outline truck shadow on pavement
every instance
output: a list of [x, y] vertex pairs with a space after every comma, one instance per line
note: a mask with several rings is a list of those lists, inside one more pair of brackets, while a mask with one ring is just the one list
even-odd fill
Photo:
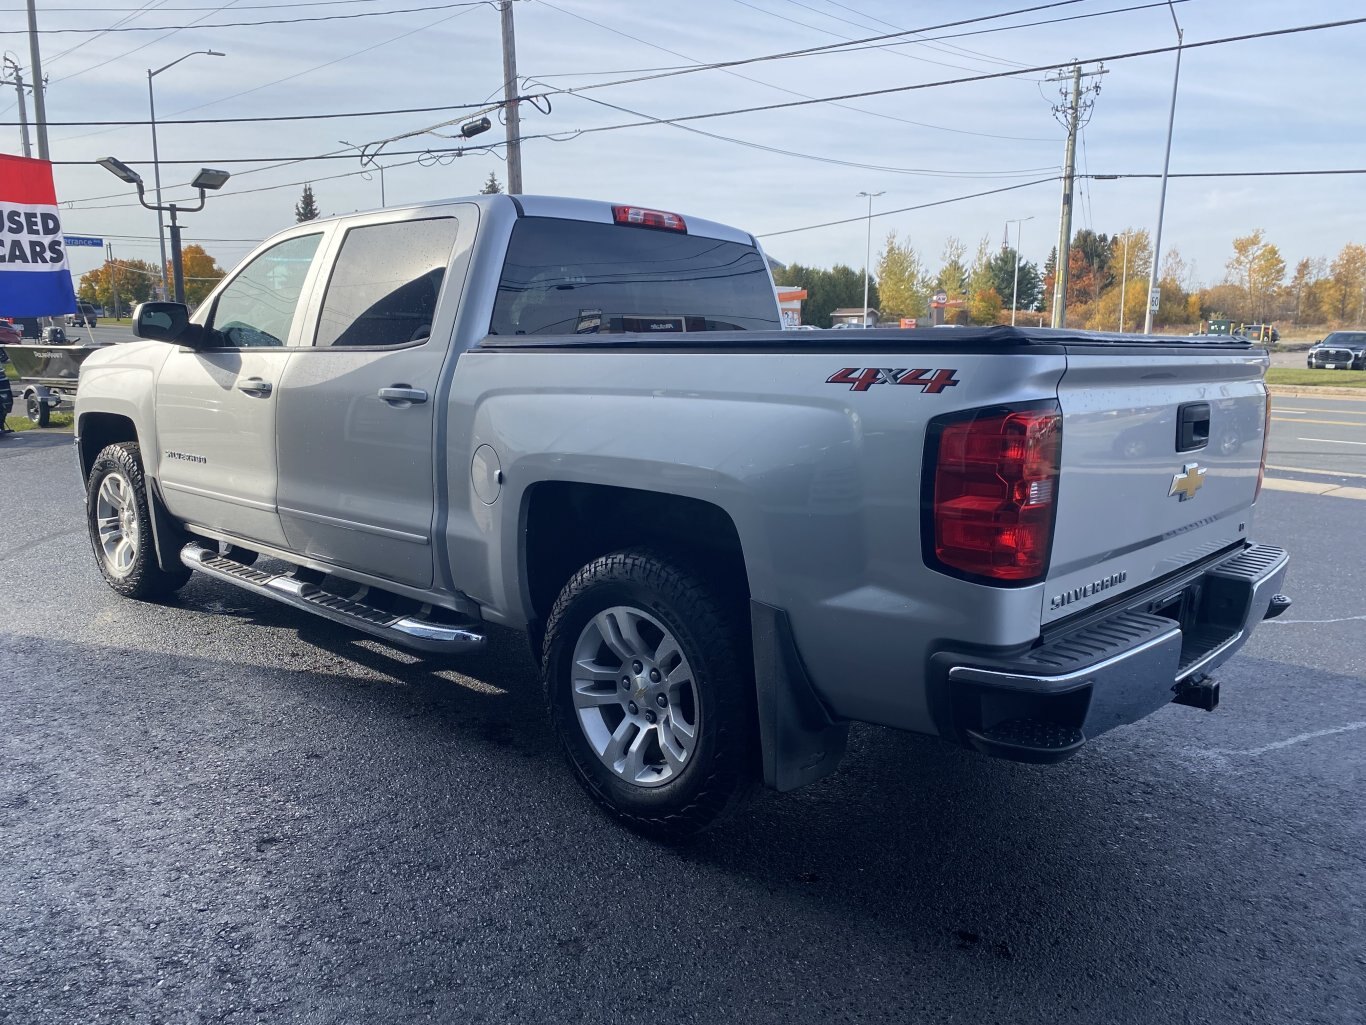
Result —
[[[1272, 787], [1249, 790], [1240, 773], [1192, 765], [1127, 731], [1051, 770], [991, 761], [929, 739], [859, 727], [840, 774], [791, 795], [763, 794], [739, 817], [680, 848], [663, 847], [617, 827], [573, 783], [546, 722], [536, 675], [522, 635], [496, 629], [484, 654], [443, 661], [412, 658], [325, 622], [202, 579], [163, 609], [113, 602], [114, 627], [163, 614], [178, 637], [197, 638], [194, 656], [0, 635], [0, 671], [36, 655], [63, 669], [13, 703], [0, 751], [0, 824], [18, 843], [13, 878], [42, 877], [54, 864], [71, 877], [104, 880], [88, 894], [90, 920], [123, 920], [148, 961], [167, 942], [212, 949], [211, 981], [279, 978], [283, 993], [336, 984], [359, 964], [371, 968], [372, 995], [395, 999], [435, 978], [483, 979], [472, 1006], [498, 1007], [501, 979], [579, 1000], [588, 1020], [609, 1020], [623, 991], [656, 987], [659, 1011], [685, 1007], [700, 1020], [780, 1020], [793, 1003], [888, 1015], [932, 1007], [994, 1021], [1004, 991], [1015, 1009], [1001, 1020], [1113, 1020], [1097, 1009], [1117, 990], [1137, 1009], [1180, 992], [1188, 1020], [1218, 1019], [1232, 997], [1251, 1006], [1282, 1006], [1288, 978], [1316, 986], [1328, 1021], [1339, 990], [1323, 993], [1329, 972], [1349, 973], [1361, 872], [1342, 872], [1344, 837], [1320, 835], [1310, 848], [1292, 842], [1303, 826], [1269, 805]], [[667, 880], [662, 941], [687, 959], [689, 978], [737, 979], [703, 995], [676, 993], [677, 965], [639, 953], [639, 892]], [[295, 965], [286, 951], [322, 930], [339, 954]], [[71, 951], [51, 941], [31, 969], [69, 972]], [[43, 886], [28, 887], [18, 915], [39, 915]], [[1256, 940], [1264, 969], [1248, 971], [1246, 946]], [[134, 928], [144, 916], [166, 923], [158, 934]], [[254, 624], [252, 645], [242, 649], [239, 619]], [[1313, 944], [1275, 940], [1313, 928]], [[225, 928], [241, 951], [216, 943]]]
[[[484, 653], [452, 659], [424, 659], [398, 652], [339, 627], [274, 606], [256, 610], [254, 620], [295, 624], [301, 639], [376, 674], [401, 681], [409, 696], [395, 708], [415, 703], [436, 713], [433, 729], [450, 729], [495, 749], [512, 749], [558, 780], [555, 797], [594, 825], [588, 830], [612, 847], [646, 848], [650, 856], [734, 874], [800, 905], [828, 905], [916, 942], [1014, 959], [1032, 946], [1057, 943], [1059, 925], [1113, 930], [1116, 915], [1145, 935], [1219, 936], [1219, 907], [1232, 912], [1230, 901], [1210, 891], [1269, 894], [1266, 867], [1228, 856], [1231, 849], [1266, 843], [1269, 831], [1251, 815], [1259, 799], [1246, 793], [1243, 773], [1187, 758], [1182, 729], [1205, 721], [1196, 713], [1174, 707], [1147, 723], [1111, 734], [1062, 766], [1038, 767], [992, 760], [941, 741], [874, 727], [855, 727], [850, 752], [837, 775], [787, 796], [764, 792], [743, 815], [675, 850], [659, 846], [612, 826], [573, 785], [545, 718], [538, 675], [523, 635], [495, 628]], [[1140, 739], [1153, 728], [1170, 735], [1144, 745]]]

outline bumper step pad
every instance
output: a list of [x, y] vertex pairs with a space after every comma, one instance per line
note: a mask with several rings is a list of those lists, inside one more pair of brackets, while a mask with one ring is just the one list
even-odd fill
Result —
[[181, 560], [189, 568], [255, 593], [351, 627], [400, 647], [429, 653], [450, 654], [480, 650], [486, 642], [479, 622], [457, 623], [437, 622], [410, 615], [397, 614], [331, 593], [291, 572], [273, 574], [248, 566], [192, 543], [182, 549]]
[[1013, 719], [998, 723], [986, 730], [965, 730], [969, 743], [984, 753], [1023, 762], [1048, 763], [1061, 761], [1069, 757], [1082, 747], [1086, 739], [1080, 729], [1043, 720]]

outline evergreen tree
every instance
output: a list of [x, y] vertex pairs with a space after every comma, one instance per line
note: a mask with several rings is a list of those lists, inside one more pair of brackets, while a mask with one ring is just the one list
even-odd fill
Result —
[[306, 183], [303, 188], [301, 199], [295, 206], [296, 223], [301, 223], [318, 218], [320, 213], [315, 201], [311, 185]]
[[480, 191], [480, 195], [490, 195], [501, 194], [503, 191], [503, 186], [498, 180], [494, 172], [490, 171], [487, 179]]

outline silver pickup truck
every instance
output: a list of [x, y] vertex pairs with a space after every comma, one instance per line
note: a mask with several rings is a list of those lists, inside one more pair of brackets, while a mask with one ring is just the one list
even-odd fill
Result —
[[141, 342], [104, 349], [85, 361], [77, 401], [77, 443], [94, 555], [108, 584], [129, 598], [163, 598], [197, 572], [415, 650], [443, 655], [478, 649], [490, 623], [527, 632], [541, 669], [547, 708], [572, 767], [593, 798], [635, 828], [681, 836], [716, 821], [758, 781], [788, 791], [834, 770], [854, 720], [937, 736], [1007, 759], [1054, 763], [1101, 734], [1173, 702], [1213, 709], [1219, 689], [1209, 674], [1242, 645], [1258, 622], [1283, 610], [1284, 551], [1247, 540], [1266, 441], [1265, 353], [1236, 338], [1152, 338], [1025, 330], [782, 332], [767, 260], [748, 233], [670, 212], [564, 198], [491, 196], [307, 222], [265, 241], [191, 316], [176, 304], [143, 304], [135, 316]]

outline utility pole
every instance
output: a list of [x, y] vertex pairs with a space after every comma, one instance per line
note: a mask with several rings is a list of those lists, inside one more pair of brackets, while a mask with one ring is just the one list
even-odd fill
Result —
[[523, 190], [521, 158], [520, 122], [517, 96], [518, 86], [512, 6], [513, 0], [502, 0], [500, 7], [503, 51], [505, 118], [507, 146], [507, 193], [513, 195], [521, 194]]
[[[24, 90], [29, 87], [24, 82], [21, 68], [12, 58], [6, 55], [5, 60], [6, 70], [13, 76], [12, 83], [16, 86], [21, 138], [22, 155], [26, 158], [31, 158], [31, 150]], [[7, 81], [3, 84], [11, 84]]]
[[27, 0], [28, 25], [34, 98], [38, 155], [38, 159], [46, 161], [50, 159], [49, 154], [43, 80], [36, 12], [36, 0]]
[[113, 312], [109, 319], [117, 319], [119, 315], [119, 300], [117, 270], [117, 266], [114, 262], [112, 251], [112, 243], [106, 243], [106, 265], [110, 280], [113, 304]]
[[1145, 315], [1144, 334], [1151, 334], [1154, 309], [1154, 296], [1160, 299], [1159, 278], [1162, 234], [1175, 113], [1183, 42], [1183, 32], [1176, 17], [1175, 9], [1169, 0], [1169, 9], [1177, 34], [1178, 39], [1163, 170], [1160, 189], [1159, 206], [1153, 249], [1149, 285], [1148, 309]]
[[1098, 77], [1108, 72], [1102, 66], [1093, 71], [1083, 72], [1080, 64], [1074, 64], [1069, 73], [1052, 76], [1047, 81], [1066, 83], [1070, 80], [1070, 96], [1064, 86], [1064, 102], [1054, 108], [1054, 113], [1067, 130], [1058, 249], [1051, 322], [1052, 328], [1063, 328], [1066, 322], [1066, 300], [1070, 263], [1070, 250], [1075, 172], [1076, 143], [1079, 129], [1089, 120], [1094, 101], [1091, 97], [1099, 92], [1099, 82], [1083, 91], [1082, 84], [1084, 78]]

